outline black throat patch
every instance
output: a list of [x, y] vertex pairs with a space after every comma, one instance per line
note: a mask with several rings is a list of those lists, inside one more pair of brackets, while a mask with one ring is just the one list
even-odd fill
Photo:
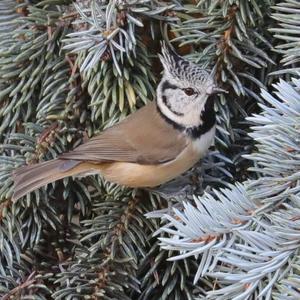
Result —
[[197, 139], [210, 130], [214, 125], [216, 121], [216, 117], [214, 109], [214, 96], [210, 96], [206, 101], [204, 108], [199, 117], [202, 121], [202, 124], [198, 126], [190, 127], [186, 127], [173, 121], [163, 114], [161, 110], [157, 104], [156, 106], [158, 111], [165, 121], [171, 125], [177, 130], [184, 132], [184, 131], [193, 139]]

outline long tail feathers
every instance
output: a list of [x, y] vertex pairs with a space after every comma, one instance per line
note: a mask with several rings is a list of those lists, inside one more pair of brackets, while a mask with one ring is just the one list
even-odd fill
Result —
[[71, 167], [65, 168], [66, 161], [58, 159], [52, 160], [33, 165], [22, 167], [16, 170], [13, 175], [14, 183], [14, 190], [13, 199], [14, 201], [29, 193], [34, 190], [60, 179], [77, 174], [84, 171], [83, 164], [79, 161], [73, 161]]

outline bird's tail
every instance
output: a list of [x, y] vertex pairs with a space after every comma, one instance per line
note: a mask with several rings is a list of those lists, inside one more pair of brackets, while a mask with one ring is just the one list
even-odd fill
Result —
[[38, 164], [21, 167], [16, 170], [13, 175], [14, 185], [14, 193], [12, 198], [14, 201], [20, 198], [30, 192], [43, 186], [53, 182], [60, 179], [70, 176], [76, 175], [80, 173], [84, 173], [87, 169], [87, 164], [83, 163], [79, 161], [72, 161], [57, 159], [53, 159], [55, 160], [46, 161]]

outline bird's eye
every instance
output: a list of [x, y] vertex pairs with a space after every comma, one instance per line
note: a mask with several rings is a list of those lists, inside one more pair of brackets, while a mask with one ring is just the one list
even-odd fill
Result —
[[182, 90], [184, 91], [186, 95], [190, 96], [196, 93], [197, 92], [193, 89], [191, 88], [186, 88]]

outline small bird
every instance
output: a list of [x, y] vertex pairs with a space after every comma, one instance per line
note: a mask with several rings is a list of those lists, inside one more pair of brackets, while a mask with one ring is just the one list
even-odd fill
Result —
[[159, 57], [164, 69], [162, 78], [157, 88], [156, 101], [151, 102], [135, 112], [117, 124], [105, 130], [99, 135], [92, 138], [71, 151], [60, 155], [55, 159], [16, 169], [13, 175], [14, 183], [13, 201], [38, 188], [65, 177], [79, 175], [101, 174], [109, 181], [130, 187], [154, 187], [171, 180], [192, 167], [199, 159], [205, 155], [215, 136], [215, 116], [213, 95], [221, 91], [214, 82], [213, 74], [184, 59], [164, 44], [162, 44], [162, 53]]

